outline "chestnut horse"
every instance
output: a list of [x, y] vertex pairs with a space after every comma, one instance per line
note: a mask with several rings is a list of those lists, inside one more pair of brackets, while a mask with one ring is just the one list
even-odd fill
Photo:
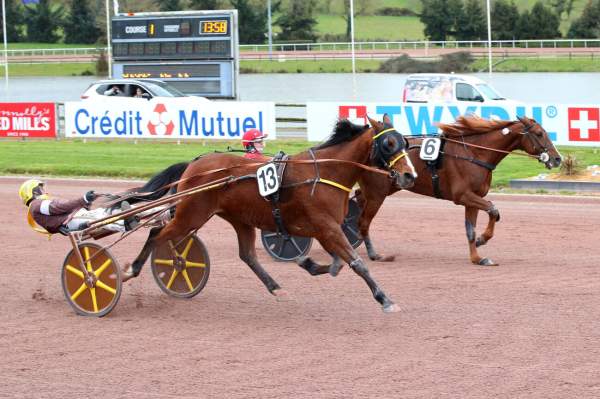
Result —
[[[487, 266], [498, 265], [492, 260], [478, 255], [477, 247], [484, 245], [493, 237], [495, 224], [500, 218], [500, 213], [492, 202], [484, 199], [489, 190], [494, 168], [511, 152], [518, 149], [543, 162], [548, 169], [560, 166], [561, 158], [545, 130], [535, 120], [520, 116], [517, 121], [491, 121], [470, 115], [470, 117], [459, 117], [454, 124], [440, 124], [444, 145], [440, 155], [438, 167], [436, 173], [439, 177], [437, 190], [432, 178], [432, 169], [419, 156], [420, 145], [410, 146], [409, 156], [417, 171], [418, 177], [410, 191], [424, 195], [448, 200], [465, 207], [465, 225], [470, 254], [471, 263]], [[384, 178], [374, 175], [364, 175], [359, 180], [361, 189], [357, 198], [362, 211], [359, 221], [359, 228], [371, 260], [393, 260], [393, 257], [383, 257], [376, 252], [369, 236], [369, 229], [371, 222], [387, 196], [397, 192], [398, 188], [393, 186]], [[481, 236], [476, 238], [475, 229], [479, 210], [488, 213], [489, 219], [487, 227]], [[421, 139], [410, 138], [411, 144], [419, 144]], [[384, 122], [390, 123], [389, 118], [384, 117]]]
[[[397, 311], [395, 304], [388, 298], [370, 275], [365, 264], [352, 247], [343, 233], [341, 225], [347, 211], [349, 191], [366, 168], [375, 174], [381, 174], [382, 180], [400, 188], [409, 188], [414, 182], [416, 175], [406, 152], [407, 140], [394, 129], [385, 129], [382, 123], [369, 119], [372, 126], [358, 126], [346, 121], [339, 121], [332, 136], [323, 144], [289, 158], [279, 193], [279, 207], [284, 227], [291, 235], [315, 237], [329, 253], [340, 258], [367, 283], [374, 297], [382, 306], [385, 312]], [[141, 252], [131, 265], [130, 276], [137, 276], [154, 247], [180, 238], [202, 227], [212, 216], [217, 215], [229, 222], [238, 234], [239, 256], [261, 280], [271, 294], [277, 295], [282, 294], [280, 287], [258, 262], [255, 250], [255, 228], [272, 231], [277, 230], [271, 203], [260, 196], [256, 178], [257, 167], [265, 164], [237, 156], [219, 153], [202, 156], [188, 165], [178, 183], [177, 192], [229, 177], [233, 180], [230, 184], [184, 197], [176, 206], [174, 218], [165, 226], [152, 228]], [[313, 275], [338, 272], [330, 269], [330, 265], [318, 265], [308, 257], [298, 261], [300, 266]]]

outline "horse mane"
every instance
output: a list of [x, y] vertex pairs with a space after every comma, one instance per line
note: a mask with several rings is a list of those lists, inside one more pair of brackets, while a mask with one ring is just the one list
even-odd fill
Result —
[[336, 145], [345, 142], [352, 141], [368, 128], [368, 125], [357, 125], [353, 123], [346, 119], [341, 119], [336, 122], [332, 135], [323, 143], [313, 148], [316, 150], [322, 149]]
[[453, 124], [444, 124], [440, 123], [438, 126], [448, 138], [449, 137], [470, 136], [483, 134], [492, 131], [499, 130], [514, 124], [514, 121], [494, 120], [489, 120], [478, 117], [478, 116], [471, 115], [469, 116], [460, 116]]

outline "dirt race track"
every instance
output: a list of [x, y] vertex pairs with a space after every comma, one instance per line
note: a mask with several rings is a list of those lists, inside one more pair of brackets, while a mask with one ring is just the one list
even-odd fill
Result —
[[[0, 178], [0, 220], [2, 228], [0, 302], [0, 397], [285, 398], [336, 398], [359, 397], [398, 398], [599, 398], [600, 394], [600, 280], [598, 246], [600, 199], [575, 197], [491, 196], [503, 216], [494, 239], [480, 252], [501, 263], [499, 267], [477, 267], [468, 262], [462, 209], [448, 202], [402, 193], [388, 199], [374, 223], [372, 235], [382, 253], [399, 255], [394, 263], [369, 263], [372, 274], [403, 311], [384, 315], [360, 278], [346, 268], [338, 277], [312, 277], [294, 264], [276, 263], [262, 249], [258, 252], [265, 267], [289, 294], [289, 300], [279, 302], [265, 290], [255, 275], [238, 258], [234, 230], [220, 219], [212, 219], [198, 234], [208, 247], [212, 263], [211, 277], [203, 293], [191, 300], [175, 300], [160, 292], [146, 266], [140, 278], [125, 284], [119, 305], [103, 320], [76, 316], [63, 297], [59, 272], [70, 244], [62, 236], [49, 240], [31, 231], [25, 222], [25, 209], [16, 196], [20, 180]], [[89, 189], [118, 191], [124, 184], [49, 180], [50, 192], [64, 196], [79, 195]], [[143, 242], [140, 235], [118, 245], [115, 252], [121, 262], [132, 259]], [[311, 255], [323, 262], [328, 258], [316, 244]], [[480, 214], [479, 232], [487, 218]]]

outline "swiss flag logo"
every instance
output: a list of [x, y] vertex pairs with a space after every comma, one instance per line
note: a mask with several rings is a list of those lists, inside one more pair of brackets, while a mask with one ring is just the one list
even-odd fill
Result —
[[569, 130], [569, 141], [600, 141], [600, 108], [568, 108]]
[[339, 111], [338, 115], [340, 119], [341, 118], [347, 119], [355, 123], [362, 123], [357, 121], [359, 120], [364, 121], [364, 124], [368, 124], [367, 115], [367, 107], [362, 105], [351, 105], [347, 106], [343, 105], [339, 107]]

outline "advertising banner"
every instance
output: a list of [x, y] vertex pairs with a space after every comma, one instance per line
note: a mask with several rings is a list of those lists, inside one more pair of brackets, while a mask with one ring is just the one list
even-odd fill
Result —
[[308, 102], [307, 108], [308, 141], [321, 141], [328, 137], [337, 118], [347, 118], [356, 123], [367, 124], [367, 116], [379, 120], [387, 113], [391, 118], [395, 128], [400, 132], [407, 135], [432, 135], [438, 133], [437, 123], [451, 123], [460, 115], [474, 114], [487, 119], [515, 120], [517, 116], [525, 116], [535, 119], [548, 133], [553, 142], [558, 145], [591, 146], [600, 146], [600, 105], [536, 104], [482, 105], [452, 103], [448, 104], [379, 103]]
[[111, 97], [98, 100], [89, 100], [65, 103], [65, 137], [93, 138], [170, 139], [240, 139], [245, 131], [252, 129], [258, 129], [269, 135], [269, 139], [276, 138], [275, 125], [275, 105], [271, 102], [210, 101], [196, 97], [174, 98], [156, 98], [149, 101], [144, 99]]
[[0, 103], [0, 137], [31, 137], [35, 138], [44, 137], [56, 137], [56, 124], [55, 103]]

